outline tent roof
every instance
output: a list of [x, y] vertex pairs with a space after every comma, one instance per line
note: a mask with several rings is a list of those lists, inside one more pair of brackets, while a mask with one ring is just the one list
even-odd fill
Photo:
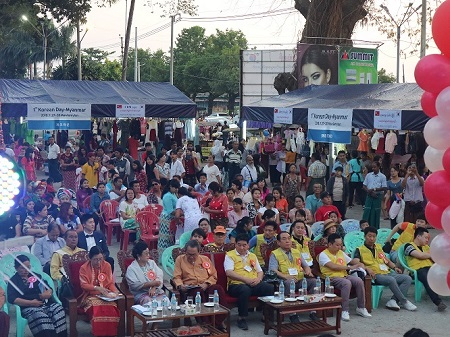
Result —
[[422, 111], [420, 101], [423, 91], [415, 84], [360, 84], [356, 85], [333, 85], [311, 86], [281, 95], [268, 98], [243, 107], [243, 119], [255, 121], [273, 122], [273, 108], [294, 108], [293, 124], [307, 124], [308, 108], [329, 109], [353, 109], [353, 126], [361, 128], [373, 128], [373, 111], [381, 109], [390, 110], [402, 110], [402, 129], [407, 130], [422, 130], [425, 124], [429, 118]]
[[183, 118], [196, 118], [196, 104], [174, 86], [168, 83], [152, 82], [123, 82], [101, 81], [84, 81], [28, 80], [2, 79], [0, 83], [1, 104], [4, 117], [27, 116], [27, 103], [37, 104], [42, 103], [77, 104], [91, 104], [92, 117], [115, 117], [115, 104], [145, 104], [145, 113], [146, 117]]

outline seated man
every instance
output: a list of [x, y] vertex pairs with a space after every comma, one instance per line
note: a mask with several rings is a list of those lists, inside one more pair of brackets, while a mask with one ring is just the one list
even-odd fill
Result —
[[214, 230], [214, 242], [212, 243], [207, 244], [206, 246], [213, 246], [217, 248], [217, 251], [223, 251], [224, 243], [225, 245], [226, 234], [226, 230], [224, 226], [216, 226], [216, 227]]
[[254, 252], [257, 257], [260, 266], [263, 268], [265, 264], [264, 258], [261, 251], [261, 246], [270, 244], [276, 241], [276, 233], [278, 226], [276, 222], [272, 221], [267, 221], [264, 225], [264, 234], [259, 234], [251, 238], [249, 242], [249, 249], [255, 247]]
[[398, 263], [397, 258], [397, 251], [400, 246], [404, 244], [412, 242], [414, 238], [414, 234], [416, 229], [420, 227], [426, 228], [427, 224], [427, 221], [424, 213], [418, 215], [415, 224], [406, 222], [400, 223], [395, 226], [390, 233], [386, 239], [386, 242], [390, 242], [392, 237], [396, 233], [400, 230], [402, 231], [400, 235], [392, 246], [390, 254], [391, 259], [394, 263]]
[[249, 252], [248, 236], [245, 234], [239, 234], [236, 238], [236, 249], [226, 253], [224, 264], [224, 268], [228, 279], [228, 292], [230, 296], [238, 298], [238, 319], [237, 324], [240, 329], [248, 330], [248, 326], [245, 319], [248, 315], [248, 304], [250, 296], [262, 296], [273, 295], [274, 289], [272, 285], [262, 281], [264, 274], [260, 266], [257, 258], [255, 254]]
[[315, 214], [315, 220], [318, 221], [324, 221], [328, 218], [328, 214], [333, 211], [338, 215], [338, 223], [342, 223], [342, 216], [337, 207], [333, 205], [332, 199], [330, 194], [325, 191], [320, 194], [320, 197], [323, 205], [318, 208]]
[[59, 237], [60, 233], [59, 226], [55, 223], [50, 223], [47, 228], [48, 234], [43, 237], [38, 239], [35, 244], [34, 250], [34, 254], [38, 257], [43, 267], [43, 271], [49, 275], [50, 275], [50, 261], [54, 252], [62, 248], [66, 245], [64, 239]]
[[101, 231], [95, 231], [95, 222], [94, 218], [92, 214], [84, 214], [81, 218], [81, 222], [83, 227], [83, 231], [78, 234], [78, 247], [88, 251], [94, 246], [98, 246], [101, 250], [106, 260], [111, 266], [112, 271], [114, 272], [114, 260], [111, 256], [106, 242], [106, 238]]
[[378, 285], [388, 286], [393, 294], [392, 298], [386, 303], [386, 308], [392, 310], [396, 311], [400, 310], [399, 303], [406, 309], [412, 311], [416, 310], [418, 308], [407, 300], [406, 296], [412, 280], [408, 275], [403, 274], [402, 270], [396, 267], [395, 263], [389, 260], [384, 253], [380, 244], [376, 243], [377, 233], [377, 229], [374, 227], [368, 227], [364, 229], [364, 234], [365, 240], [364, 244], [355, 250], [354, 257], [365, 265], [365, 270], [372, 278], [375, 284]]
[[432, 301], [437, 307], [439, 311], [444, 311], [447, 307], [436, 293], [430, 288], [427, 277], [429, 269], [433, 264], [431, 257], [429, 244], [430, 235], [427, 229], [422, 227], [419, 227], [415, 230], [413, 242], [406, 244], [404, 251], [407, 263], [409, 267], [417, 271], [417, 275], [420, 282], [422, 282], [428, 295]]
[[[292, 248], [293, 244], [290, 234], [287, 232], [283, 231], [277, 235], [277, 240], [279, 248], [273, 251], [270, 256], [269, 265], [269, 270], [275, 272], [279, 279], [283, 280], [285, 288], [285, 295], [290, 295], [290, 281], [294, 279], [296, 291], [302, 288], [302, 282], [305, 277], [307, 282], [307, 292], [313, 294], [316, 280], [315, 279], [308, 264], [304, 258], [300, 250]], [[290, 316], [291, 322], [299, 322], [299, 318], [297, 314]], [[310, 318], [313, 320], [319, 320], [315, 311], [310, 313]]]
[[64, 236], [66, 245], [62, 248], [55, 251], [51, 257], [50, 268], [50, 275], [52, 279], [57, 281], [61, 280], [63, 276], [67, 276], [64, 272], [62, 261], [62, 256], [67, 254], [69, 255], [73, 255], [81, 251], [85, 250], [77, 247], [78, 241], [78, 234], [74, 229], [70, 229], [66, 231]]
[[370, 315], [365, 307], [364, 283], [358, 276], [348, 275], [348, 271], [360, 268], [365, 266], [357, 260], [349, 258], [342, 250], [342, 239], [337, 233], [329, 235], [328, 240], [328, 248], [319, 254], [318, 260], [321, 273], [324, 278], [329, 277], [333, 286], [341, 291], [342, 305], [342, 320], [346, 321], [350, 321], [349, 310], [349, 300], [351, 288], [355, 288], [357, 297], [357, 306], [356, 313], [363, 317], [371, 317], [371, 313]]

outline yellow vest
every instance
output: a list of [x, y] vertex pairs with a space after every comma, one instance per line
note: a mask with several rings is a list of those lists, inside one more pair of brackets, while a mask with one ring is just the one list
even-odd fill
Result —
[[[346, 266], [347, 264], [345, 258], [345, 253], [341, 250], [338, 251], [336, 255], [334, 255], [326, 248], [322, 253], [326, 254], [332, 262], [339, 265]], [[345, 270], [336, 271], [331, 269], [326, 266], [321, 265], [320, 268], [321, 273], [324, 278], [328, 277], [332, 278], [337, 277], [344, 277], [348, 275], [347, 271]]]
[[258, 261], [260, 264], [260, 266], [264, 266], [265, 264], [264, 258], [262, 255], [260, 247], [262, 244], [266, 244], [266, 242], [264, 238], [264, 234], [259, 234], [257, 235], [256, 236], [256, 244], [254, 248], [254, 253], [257, 257]]
[[297, 279], [303, 279], [304, 275], [303, 273], [303, 269], [301, 266], [301, 252], [296, 249], [291, 249], [292, 263], [289, 259], [285, 251], [279, 248], [272, 252], [277, 260], [278, 262], [278, 270], [284, 274], [289, 275], [289, 268], [293, 268], [297, 269], [298, 275]]
[[395, 242], [392, 248], [392, 250], [397, 251], [401, 245], [408, 243], [413, 242], [414, 238], [414, 234], [416, 226], [412, 223], [408, 223], [407, 228], [403, 231]]
[[[245, 265], [242, 257], [237, 254], [236, 250], [232, 250], [227, 252], [227, 256], [233, 260], [234, 264], [234, 271], [241, 276], [244, 276], [250, 278], [256, 278], [258, 273], [255, 268], [255, 266], [257, 259], [256, 255], [250, 252], [249, 251], [246, 261]], [[232, 284], [243, 284], [243, 281], [233, 280], [228, 277], [228, 286]], [[247, 265], [251, 268], [251, 272], [244, 269]]]
[[[429, 267], [433, 265], [433, 261], [431, 259], [427, 259], [423, 260], [412, 256], [406, 256], [406, 261], [408, 265], [411, 269], [417, 270], [422, 268]], [[418, 251], [420, 252], [429, 253], [430, 249], [431, 248], [427, 245], [420, 247], [423, 249], [419, 249], [417, 245], [413, 242], [409, 243]]]
[[375, 257], [372, 253], [369, 248], [364, 245], [358, 247], [359, 251], [360, 251], [361, 261], [366, 267], [371, 269], [376, 274], [389, 274], [389, 268], [387, 265], [388, 261], [384, 253], [380, 244], [376, 243], [375, 246]]
[[303, 245], [301, 245], [297, 240], [296, 241], [292, 235], [291, 239], [293, 243], [293, 245], [292, 247], [300, 251], [304, 259], [308, 264], [310, 266], [312, 266], [313, 262], [313, 259], [310, 253], [309, 246], [308, 246], [310, 239], [304, 237], [303, 241]]

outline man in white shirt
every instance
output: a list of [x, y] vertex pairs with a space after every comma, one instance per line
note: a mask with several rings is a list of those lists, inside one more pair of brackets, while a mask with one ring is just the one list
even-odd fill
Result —
[[62, 177], [59, 171], [58, 164], [58, 162], [60, 154], [60, 148], [55, 142], [55, 141], [54, 137], [50, 137], [49, 140], [48, 153], [48, 157], [47, 157], [49, 172], [49, 176], [52, 177], [55, 183], [60, 182], [62, 181]]
[[140, 211], [142, 209], [149, 204], [147, 198], [144, 194], [141, 193], [139, 181], [135, 180], [131, 182], [130, 183], [130, 188], [132, 188], [135, 194], [135, 198], [134, 201], [137, 205]]
[[256, 168], [254, 164], [254, 160], [252, 156], [248, 155], [246, 159], [247, 165], [243, 167], [241, 171], [241, 175], [243, 176], [244, 181], [243, 186], [247, 187], [249, 186], [251, 182], [256, 182], [258, 178], [258, 173]]
[[184, 178], [185, 172], [185, 170], [182, 163], [178, 160], [178, 156], [176, 151], [172, 151], [170, 155], [171, 159], [170, 166], [170, 179], [174, 178], [173, 177], [173, 176], [178, 175], [182, 178]]

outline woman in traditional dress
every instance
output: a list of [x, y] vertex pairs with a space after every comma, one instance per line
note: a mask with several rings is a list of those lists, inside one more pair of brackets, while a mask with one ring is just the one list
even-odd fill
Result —
[[43, 280], [40, 274], [34, 273], [30, 274], [31, 266], [30, 261], [28, 257], [24, 255], [18, 255], [14, 263], [16, 272], [9, 281], [7, 290], [8, 302], [12, 304], [17, 304], [20, 308], [22, 317], [28, 320], [28, 325], [33, 336], [38, 337], [63, 337], [67, 336], [67, 329], [64, 309], [60, 304], [55, 302], [52, 296], [52, 290], [48, 284]]
[[139, 210], [138, 204], [134, 201], [135, 197], [135, 193], [132, 188], [128, 188], [125, 194], [124, 199], [119, 205], [119, 220], [121, 225], [123, 229], [136, 230], [137, 232], [136, 236], [136, 240], [139, 240], [140, 234], [139, 225], [136, 221], [136, 215]]
[[33, 153], [34, 153], [32, 148], [28, 148], [25, 152], [24, 156], [21, 160], [21, 164], [26, 174], [26, 177], [28, 181], [37, 181], [35, 167], [35, 162], [33, 157]]
[[218, 225], [228, 228], [228, 201], [227, 196], [222, 193], [222, 190], [218, 182], [212, 182], [208, 185], [208, 189], [212, 196], [208, 206], [204, 207], [204, 212], [210, 214], [210, 222], [212, 230]]
[[89, 187], [89, 182], [88, 180], [83, 178], [84, 179], [81, 179], [79, 188], [77, 192], [76, 193], [76, 198], [78, 209], [83, 213], [90, 213], [90, 204], [85, 207], [83, 205], [85, 199], [93, 194], [93, 190]]
[[139, 182], [140, 190], [142, 193], [146, 193], [148, 189], [148, 186], [147, 175], [143, 168], [141, 163], [137, 160], [135, 160], [131, 165], [134, 172], [134, 179], [138, 181]]
[[89, 260], [81, 266], [79, 274], [80, 280], [80, 285], [83, 291], [81, 298], [80, 307], [86, 312], [91, 322], [93, 336], [117, 336], [117, 331], [119, 323], [120, 317], [119, 311], [115, 302], [111, 301], [106, 301], [96, 296], [99, 295], [109, 298], [115, 298], [120, 293], [115, 286], [110, 264], [105, 261], [101, 249], [97, 246], [93, 246], [89, 252]]
[[158, 237], [158, 256], [162, 256], [163, 251], [174, 244], [174, 234], [170, 232], [170, 224], [175, 215], [177, 200], [177, 194], [180, 184], [177, 180], [173, 179], [169, 181], [169, 191], [163, 195], [163, 210], [160, 217], [160, 229]]
[[76, 172], [75, 174], [76, 169], [75, 156], [71, 153], [71, 149], [70, 145], [65, 147], [65, 152], [60, 155], [60, 164], [61, 172], [63, 179], [63, 186], [68, 189], [76, 190]]
[[151, 258], [150, 260], [150, 252], [146, 242], [140, 241], [133, 246], [132, 254], [135, 259], [126, 270], [126, 279], [131, 292], [133, 295], [135, 304], [145, 305], [151, 301], [153, 296], [158, 296], [165, 293], [162, 289], [163, 283], [163, 272]]

